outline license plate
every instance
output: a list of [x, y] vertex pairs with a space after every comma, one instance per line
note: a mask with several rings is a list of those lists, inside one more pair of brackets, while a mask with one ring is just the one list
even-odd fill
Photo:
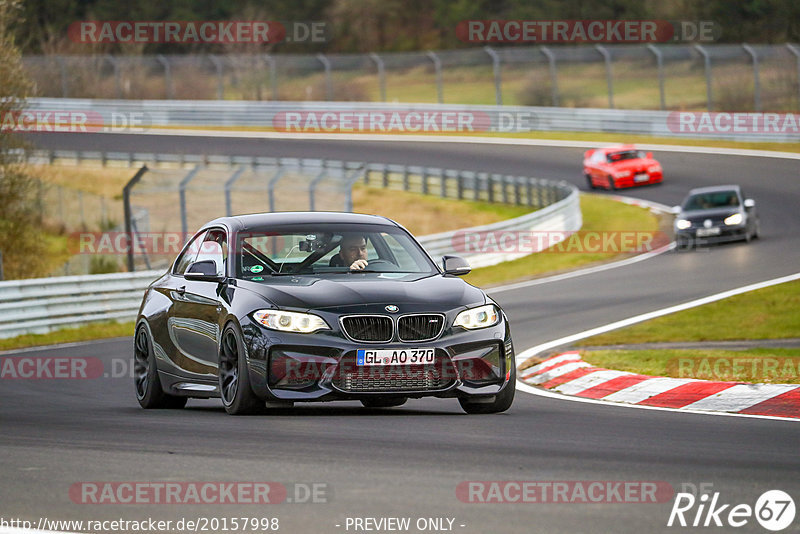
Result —
[[644, 182], [649, 180], [649, 175], [646, 173], [639, 173], [641, 174], [636, 174], [634, 177], [634, 181], [637, 182]]
[[416, 365], [431, 364], [435, 362], [435, 349], [431, 348], [425, 348], [421, 349], [357, 349], [357, 366], [394, 365]]
[[702, 228], [698, 229], [696, 233], [698, 237], [704, 237], [716, 235], [720, 235], [721, 229], [717, 227], [712, 228]]

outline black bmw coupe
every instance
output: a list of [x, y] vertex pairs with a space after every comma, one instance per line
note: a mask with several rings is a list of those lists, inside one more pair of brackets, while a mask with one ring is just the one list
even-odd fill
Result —
[[269, 406], [290, 406], [293, 402], [355, 400], [370, 408], [400, 406], [412, 397], [456, 397], [467, 414], [505, 412], [512, 405], [515, 389], [514, 353], [508, 321], [500, 307], [479, 289], [457, 277], [471, 270], [462, 257], [444, 256], [440, 268], [406, 229], [384, 217], [345, 213], [299, 212], [245, 215], [217, 219], [206, 224], [185, 246], [168, 271], [147, 288], [138, 316], [134, 341], [134, 375], [137, 400], [143, 408], [182, 408], [189, 398], [220, 397], [229, 414], [259, 413]]

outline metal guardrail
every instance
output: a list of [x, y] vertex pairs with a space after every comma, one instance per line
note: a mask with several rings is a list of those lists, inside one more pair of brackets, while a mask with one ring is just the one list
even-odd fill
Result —
[[[125, 321], [135, 319], [144, 289], [164, 271], [151, 270], [132, 273], [78, 276], [0, 282], [0, 339], [30, 333], [45, 333], [55, 329], [101, 321]], [[420, 237], [419, 241], [434, 259], [446, 254], [456, 254], [466, 258], [473, 267], [492, 265], [524, 255], [519, 253], [465, 253], [454, 246], [454, 237], [462, 232], [509, 231], [560, 231], [568, 234], [579, 229], [582, 223], [577, 187], [563, 183], [559, 185], [565, 197], [545, 208], [517, 218], [488, 225]]]
[[[689, 137], [752, 141], [798, 142], [800, 133], [796, 127], [780, 131], [754, 133], [732, 128], [728, 132], [712, 127], [713, 132], [693, 133], [677, 130], [680, 126], [674, 112], [651, 110], [434, 104], [394, 104], [363, 102], [310, 102], [106, 100], [37, 98], [28, 100], [28, 110], [32, 112], [77, 112], [86, 114], [86, 127], [72, 127], [72, 131], [143, 133], [153, 129], [189, 127], [242, 128], [259, 128], [302, 133], [350, 132], [379, 133], [424, 133], [561, 131], [622, 133], [684, 138]], [[383, 122], [380, 126], [372, 127], [370, 117], [381, 115]], [[419, 117], [437, 117], [427, 124]], [[320, 124], [307, 123], [310, 115]], [[441, 118], [449, 112], [449, 122]], [[62, 131], [70, 131], [69, 125], [64, 125]], [[364, 118], [358, 127], [359, 114]]]

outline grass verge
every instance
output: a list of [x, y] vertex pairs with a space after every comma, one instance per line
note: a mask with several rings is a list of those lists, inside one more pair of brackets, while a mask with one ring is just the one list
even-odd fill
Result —
[[618, 330], [581, 340], [578, 346], [590, 346], [659, 342], [677, 342], [773, 339], [799, 337], [800, 333], [800, 281], [794, 281], [753, 291], [702, 306], [661, 317]]
[[[542, 252], [493, 266], [476, 269], [466, 276], [465, 280], [474, 285], [483, 287], [533, 278], [539, 275], [569, 270], [593, 264], [609, 261], [632, 255], [627, 252], [563, 252], [570, 249], [568, 240], [565, 246], [558, 245]], [[580, 202], [583, 219], [583, 225], [579, 234], [573, 237], [595, 232], [601, 233], [618, 231], [641, 232], [653, 232], [659, 229], [659, 219], [648, 210], [634, 206], [622, 204], [600, 194], [581, 194]]]
[[95, 323], [73, 328], [63, 329], [44, 334], [29, 334], [0, 340], [0, 350], [9, 350], [30, 347], [84, 341], [106, 338], [132, 336], [134, 329], [134, 321], [120, 323], [112, 322]]
[[753, 348], [745, 350], [648, 349], [644, 350], [608, 350], [582, 351], [583, 359], [595, 366], [653, 376], [664, 376], [676, 378], [695, 378], [704, 380], [761, 383], [774, 383], [795, 384], [800, 383], [800, 348]]

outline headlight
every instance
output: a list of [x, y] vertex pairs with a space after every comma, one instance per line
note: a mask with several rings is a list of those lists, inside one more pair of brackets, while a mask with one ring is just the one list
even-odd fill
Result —
[[499, 322], [500, 316], [498, 309], [493, 305], [490, 304], [466, 310], [458, 314], [454, 322], [454, 326], [460, 326], [470, 330], [493, 326]]
[[683, 219], [677, 219], [675, 224], [676, 228], [682, 230], [687, 229], [691, 227], [691, 223], [689, 220]]
[[616, 178], [623, 178], [627, 177], [631, 175], [631, 171], [621, 171], [614, 174], [615, 179]]
[[661, 172], [662, 170], [661, 166], [660, 165], [656, 165], [648, 168], [648, 171], [651, 172]]
[[264, 326], [270, 329], [288, 332], [305, 333], [313, 333], [319, 330], [326, 330], [330, 328], [326, 322], [320, 317], [315, 315], [302, 313], [277, 310], [259, 310], [253, 313], [254, 319]]
[[741, 213], [736, 213], [724, 219], [724, 223], [727, 225], [737, 225], [742, 223], [743, 219], [743, 217]]

